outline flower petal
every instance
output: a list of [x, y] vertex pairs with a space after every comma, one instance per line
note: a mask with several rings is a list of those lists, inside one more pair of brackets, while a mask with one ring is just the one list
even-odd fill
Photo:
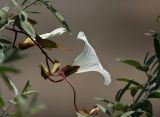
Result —
[[67, 31], [65, 28], [58, 28], [49, 33], [46, 33], [39, 36], [43, 39], [52, 39], [61, 35]]
[[85, 43], [83, 51], [80, 53], [78, 57], [76, 57], [76, 59], [74, 61], [73, 65], [75, 65], [80, 66], [80, 67], [76, 73], [79, 73], [92, 71], [96, 71], [103, 75], [103, 76], [105, 80], [105, 85], [109, 85], [111, 82], [111, 77], [108, 71], [105, 70], [102, 66], [97, 56], [95, 51], [88, 41], [84, 33], [83, 32], [79, 32], [78, 37], [76, 38], [83, 40]]

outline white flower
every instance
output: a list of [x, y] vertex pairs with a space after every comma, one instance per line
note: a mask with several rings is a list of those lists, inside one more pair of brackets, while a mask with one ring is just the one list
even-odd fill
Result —
[[95, 51], [87, 40], [87, 39], [84, 33], [83, 32], [79, 32], [78, 37], [76, 38], [83, 40], [85, 43], [83, 51], [79, 54], [79, 55], [74, 61], [73, 65], [75, 65], [80, 66], [80, 67], [76, 73], [79, 73], [92, 71], [96, 71], [103, 75], [105, 81], [104, 83], [105, 85], [109, 85], [111, 82], [111, 76], [108, 71], [105, 70], [101, 64], [97, 56]]
[[61, 35], [67, 31], [65, 28], [58, 28], [49, 33], [46, 33], [39, 36], [43, 39], [52, 39]]

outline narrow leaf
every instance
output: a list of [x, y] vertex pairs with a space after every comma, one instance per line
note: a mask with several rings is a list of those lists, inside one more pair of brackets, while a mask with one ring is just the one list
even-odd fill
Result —
[[123, 63], [125, 63], [134, 67], [138, 69], [139, 70], [147, 72], [149, 69], [149, 67], [145, 65], [141, 65], [138, 61], [130, 59], [124, 59], [120, 58], [116, 60], [119, 61]]
[[160, 58], [160, 43], [158, 39], [154, 39], [154, 46], [156, 55], [159, 60]]
[[121, 99], [124, 93], [127, 91], [131, 84], [131, 82], [129, 82], [124, 88], [119, 90], [116, 95], [116, 102], [119, 102]]
[[5, 105], [5, 103], [2, 97], [0, 97], [0, 108], [4, 107]]
[[148, 95], [147, 98], [160, 98], [160, 90], [157, 90], [153, 92]]

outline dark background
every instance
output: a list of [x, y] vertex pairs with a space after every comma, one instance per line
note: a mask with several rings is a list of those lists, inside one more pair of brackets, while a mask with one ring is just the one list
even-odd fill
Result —
[[[60, 50], [56, 50], [49, 52], [52, 57], [57, 59], [61, 61], [63, 65], [71, 64], [74, 59], [80, 52], [83, 48], [84, 43], [82, 41], [76, 40], [77, 35], [79, 31], [84, 31], [89, 41], [95, 49], [98, 55], [100, 60], [105, 68], [111, 73], [112, 77], [112, 84], [109, 86], [104, 86], [103, 77], [99, 74], [95, 72], [91, 72], [82, 74], [76, 74], [70, 77], [69, 78], [75, 87], [77, 94], [77, 103], [79, 108], [90, 108], [96, 104], [95, 97], [101, 97], [110, 100], [114, 101], [114, 97], [117, 90], [125, 84], [117, 82], [115, 79], [119, 77], [128, 77], [131, 79], [135, 79], [141, 82], [145, 81], [146, 79], [145, 75], [138, 71], [133, 68], [115, 61], [115, 59], [120, 57], [125, 58], [133, 58], [143, 62], [144, 57], [147, 51], [153, 51], [153, 46], [152, 39], [143, 34], [151, 29], [156, 31], [160, 30], [160, 25], [156, 22], [156, 18], [160, 13], [160, 0], [55, 0], [51, 0], [55, 5], [57, 9], [61, 12], [67, 21], [70, 27], [73, 34], [72, 36], [69, 34], [65, 34], [59, 38], [54, 41], [64, 45], [73, 51], [67, 53]], [[75, 117], [75, 110], [73, 106], [73, 94], [71, 89], [66, 82], [63, 82], [58, 84], [54, 84], [50, 82], [43, 79], [40, 74], [39, 64], [43, 62], [45, 58], [44, 57], [37, 48], [33, 48], [24, 52], [29, 54], [27, 58], [13, 64], [22, 69], [23, 72], [21, 74], [12, 76], [14, 80], [15, 84], [17, 84], [18, 88], [22, 88], [26, 80], [31, 80], [34, 89], [39, 91], [39, 100], [46, 105], [46, 109], [39, 113], [33, 116], [46, 117]], [[37, 20], [39, 24], [35, 27], [37, 32], [40, 34], [52, 31], [54, 29], [59, 27], [60, 25], [53, 15], [43, 7], [32, 7], [33, 10], [39, 10], [43, 15], [36, 15], [31, 17]], [[160, 104], [157, 100], [153, 100], [154, 106], [154, 117], [159, 117], [159, 104]], [[127, 104], [131, 98], [127, 94], [126, 96], [122, 101]], [[9, 96], [6, 90], [2, 90], [7, 99]], [[0, 0], [0, 5], [4, 4], [7, 0]]]

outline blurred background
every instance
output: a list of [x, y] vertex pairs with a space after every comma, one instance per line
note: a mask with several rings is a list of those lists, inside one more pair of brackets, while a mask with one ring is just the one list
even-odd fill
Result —
[[[60, 37], [55, 40], [57, 43], [62, 44], [66, 47], [72, 50], [69, 52], [64, 52], [60, 50], [54, 50], [49, 52], [50, 56], [57, 59], [64, 65], [71, 64], [76, 56], [80, 53], [83, 48], [84, 43], [81, 41], [76, 39], [78, 32], [81, 31], [85, 32], [88, 39], [96, 51], [103, 66], [111, 73], [112, 77], [112, 84], [108, 86], [104, 86], [104, 82], [103, 78], [100, 74], [95, 72], [91, 72], [80, 74], [76, 74], [69, 77], [77, 92], [77, 104], [79, 108], [91, 108], [96, 104], [95, 97], [105, 98], [109, 100], [114, 101], [114, 97], [117, 90], [123, 86], [124, 86], [124, 83], [116, 81], [116, 78], [123, 77], [127, 77], [131, 79], [135, 79], [141, 82], [145, 81], [146, 79], [145, 75], [137, 70], [129, 66], [120, 63], [115, 61], [116, 58], [132, 58], [143, 62], [144, 57], [147, 51], [153, 52], [153, 40], [143, 33], [147, 32], [152, 29], [158, 32], [160, 29], [160, 24], [156, 23], [156, 18], [160, 13], [160, 1], [158, 0], [96, 0], [51, 0], [59, 11], [65, 18], [72, 32], [72, 36], [67, 33]], [[33, 48], [23, 52], [28, 54], [27, 58], [12, 64], [23, 70], [22, 73], [17, 75], [11, 76], [18, 88], [22, 88], [22, 87], [28, 79], [32, 82], [33, 89], [37, 90], [39, 93], [39, 101], [46, 105], [46, 109], [37, 114], [33, 116], [46, 117], [75, 117], [75, 110], [73, 104], [73, 94], [71, 89], [65, 81], [55, 84], [43, 79], [40, 74], [39, 64], [43, 62], [45, 58], [37, 48]], [[38, 20], [38, 25], [35, 26], [37, 32], [40, 34], [52, 31], [54, 29], [60, 27], [60, 25], [56, 19], [50, 12], [43, 7], [32, 7], [32, 10], [41, 12], [41, 15], [30, 15], [33, 19]], [[160, 113], [159, 108], [160, 102], [157, 100], [152, 100], [154, 104], [154, 117], [159, 117]], [[126, 97], [121, 100], [125, 103], [129, 103], [131, 99], [126, 93]], [[2, 90], [3, 94], [8, 98], [7, 88], [6, 90]], [[3, 6], [6, 2], [6, 0], [0, 0], [0, 5]], [[8, 33], [12, 36], [14, 34]], [[20, 35], [20, 39], [22, 38]]]

